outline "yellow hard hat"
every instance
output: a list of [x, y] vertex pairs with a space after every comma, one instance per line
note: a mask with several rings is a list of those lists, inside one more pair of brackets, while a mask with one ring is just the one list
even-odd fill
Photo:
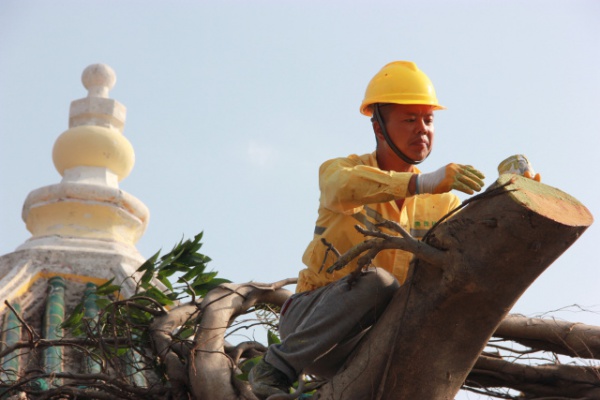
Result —
[[364, 98], [359, 111], [366, 116], [372, 116], [373, 111], [371, 106], [376, 103], [413, 104], [421, 104], [434, 106], [434, 110], [446, 109], [438, 103], [433, 85], [427, 75], [417, 68], [415, 63], [407, 61], [395, 61], [386, 65], [372, 78], [367, 87]]

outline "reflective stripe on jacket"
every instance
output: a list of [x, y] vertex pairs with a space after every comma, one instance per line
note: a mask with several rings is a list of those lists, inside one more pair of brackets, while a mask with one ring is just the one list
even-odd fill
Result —
[[[366, 238], [354, 228], [357, 224], [367, 229], [384, 220], [391, 220], [397, 222], [414, 237], [420, 239], [429, 228], [442, 217], [461, 203], [458, 197], [450, 193], [435, 195], [425, 194], [408, 197], [408, 186], [412, 173], [403, 173], [379, 170], [374, 152], [360, 156], [352, 155], [346, 158], [338, 158], [324, 162], [319, 170], [320, 202], [314, 236], [303, 256], [303, 261], [307, 268], [300, 271], [296, 292], [312, 290], [337, 280], [354, 270], [356, 266], [356, 259], [343, 269], [330, 274], [325, 271], [337, 258], [322, 242], [322, 238], [329, 242], [342, 254]], [[378, 254], [373, 261], [373, 265], [391, 272], [401, 284], [405, 281], [412, 254], [401, 250], [384, 250]], [[405, 199], [401, 211], [396, 204], [397, 199]], [[421, 171], [413, 167], [416, 174]]]

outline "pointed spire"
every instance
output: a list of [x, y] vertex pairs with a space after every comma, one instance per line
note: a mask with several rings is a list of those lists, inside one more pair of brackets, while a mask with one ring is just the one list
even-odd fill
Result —
[[135, 158], [133, 147], [122, 133], [127, 109], [116, 100], [108, 98], [109, 92], [115, 85], [116, 76], [112, 68], [104, 64], [92, 64], [83, 71], [82, 82], [88, 93], [86, 97], [72, 102], [70, 108], [69, 129], [57, 138], [53, 151], [53, 160], [56, 168], [63, 178], [60, 184], [48, 186], [32, 191], [24, 204], [23, 218], [34, 238], [56, 236], [63, 238], [78, 238], [112, 240], [130, 245], [137, 242], [145, 230], [148, 220], [148, 211], [144, 204], [134, 197], [119, 189], [119, 182], [128, 176], [133, 167]]

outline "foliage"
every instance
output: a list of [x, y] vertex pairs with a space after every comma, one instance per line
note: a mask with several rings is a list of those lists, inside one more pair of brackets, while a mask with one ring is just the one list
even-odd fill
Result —
[[[159, 258], [159, 251], [145, 262], [137, 271], [144, 273], [139, 282], [141, 290], [138, 295], [142, 297], [146, 293], [156, 291], [156, 287], [150, 282], [153, 278], [159, 281], [168, 288], [171, 294], [165, 297], [159, 296], [155, 298], [163, 305], [172, 305], [172, 301], [179, 299], [184, 295], [201, 297], [220, 284], [231, 281], [224, 279], [216, 278], [217, 272], [205, 272], [207, 263], [211, 261], [209, 257], [198, 252], [202, 246], [201, 241], [203, 233], [199, 233], [193, 240], [180, 241], [169, 253]], [[180, 286], [173, 287], [169, 278], [176, 274], [180, 274], [176, 281]]]
[[[104, 378], [105, 392], [112, 393], [118, 398], [165, 398], [165, 389], [169, 381], [163, 361], [156, 354], [151, 334], [151, 324], [157, 318], [165, 315], [185, 299], [194, 302], [219, 285], [231, 281], [217, 277], [217, 272], [206, 270], [211, 259], [200, 252], [202, 232], [191, 239], [181, 240], [166, 254], [160, 256], [160, 250], [144, 263], [131, 278], [135, 283], [135, 294], [124, 299], [122, 286], [114, 282], [114, 278], [86, 294], [82, 302], [76, 305], [62, 325], [65, 332], [63, 342], [68, 338], [74, 344], [70, 351], [72, 358], [94, 364], [93, 371], [96, 376], [80, 377], [84, 382], [78, 386], [69, 380], [75, 398], [103, 398], [100, 392], [90, 393], [90, 388], [96, 386], [100, 375]], [[200, 318], [198, 313], [169, 334], [175, 342], [184, 343], [189, 341]], [[23, 389], [23, 382], [36, 381], [29, 377], [18, 381], [1, 382], [0, 386]], [[140, 395], [139, 386], [150, 388]], [[47, 374], [37, 373], [37, 379], [46, 378]], [[61, 398], [68, 398], [63, 389]], [[51, 395], [46, 391], [45, 396]]]
[[[131, 277], [137, 281], [135, 294], [127, 299], [120, 300], [122, 287], [113, 283], [114, 278], [97, 288], [93, 295], [100, 297], [95, 301], [101, 311], [97, 324], [102, 327], [104, 331], [98, 333], [121, 331], [123, 326], [127, 326], [133, 336], [143, 337], [145, 330], [154, 317], [159, 314], [165, 312], [165, 307], [172, 307], [179, 301], [187, 297], [202, 297], [209, 291], [219, 285], [230, 281], [226, 279], [216, 278], [217, 272], [206, 272], [207, 265], [211, 260], [208, 256], [199, 253], [203, 233], [199, 233], [193, 240], [182, 240], [167, 254], [160, 256], [160, 250], [140, 266], [137, 271], [139, 278]], [[63, 325], [64, 328], [70, 329], [75, 333], [81, 332], [84, 320], [85, 309], [82, 303], [77, 306]], [[175, 285], [170, 281], [175, 274]], [[165, 286], [160, 287], [157, 282]]]

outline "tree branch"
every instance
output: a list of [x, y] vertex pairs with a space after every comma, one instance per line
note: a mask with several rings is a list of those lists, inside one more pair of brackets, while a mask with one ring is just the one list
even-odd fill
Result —
[[165, 365], [167, 374], [173, 386], [174, 393], [179, 397], [189, 389], [189, 377], [187, 369], [187, 365], [189, 360], [189, 353], [185, 355], [184, 361], [180, 357], [180, 352], [173, 351], [173, 332], [183, 325], [196, 315], [199, 311], [195, 304], [185, 304], [173, 309], [167, 314], [157, 318], [152, 322], [149, 328], [150, 337], [152, 338], [156, 355], [162, 359]]
[[231, 357], [235, 364], [239, 364], [238, 363], [242, 357], [251, 358], [263, 354], [267, 351], [267, 347], [260, 343], [255, 341], [249, 341], [243, 342], [235, 346], [225, 346], [225, 352]]
[[546, 350], [573, 357], [592, 359], [600, 359], [600, 327], [551, 319], [531, 318], [515, 315], [511, 315], [502, 321], [493, 336], [514, 341], [523, 345], [542, 350]]
[[281, 288], [285, 285], [296, 282], [296, 279], [286, 279], [272, 284], [251, 283], [241, 284], [223, 284], [209, 292], [200, 306], [203, 314], [194, 340], [195, 346], [192, 352], [193, 365], [190, 369], [190, 382], [194, 395], [199, 399], [220, 399], [227, 400], [238, 398], [236, 391], [247, 392], [247, 383], [240, 390], [240, 383], [231, 384], [236, 379], [234, 373], [236, 369], [235, 361], [225, 352], [225, 343], [224, 336], [233, 316], [243, 313], [248, 309], [258, 303], [270, 303], [281, 305], [292, 294], [287, 290]]
[[[44, 348], [58, 346], [94, 346], [98, 345], [98, 341], [92, 338], [86, 337], [88, 338], [64, 338], [53, 340], [43, 339], [39, 339], [32, 342], [28, 341], [21, 341], [17, 342], [11, 346], [6, 348], [0, 352], [0, 358], [5, 356], [18, 349], [27, 348], [33, 349], [34, 348]], [[107, 344], [116, 345], [130, 340], [130, 338], [124, 337], [115, 338], [103, 339], [102, 341]]]
[[398, 225], [391, 222], [387, 225], [402, 229], [401, 237], [386, 234], [380, 231], [367, 230], [357, 225], [355, 228], [361, 233], [366, 236], [371, 236], [375, 239], [369, 239], [354, 246], [345, 253], [332, 265], [327, 270], [328, 274], [345, 267], [354, 259], [358, 257], [365, 252], [373, 250], [369, 253], [368, 257], [360, 261], [357, 268], [362, 268], [370, 263], [370, 262], [380, 251], [388, 249], [398, 249], [413, 253], [415, 257], [423, 260], [433, 265], [442, 265], [444, 261], [444, 252], [412, 237]]
[[33, 342], [35, 338], [39, 338], [39, 335], [35, 333], [35, 332], [31, 327], [30, 325], [26, 323], [23, 319], [10, 303], [6, 300], [4, 302], [7, 307], [11, 310], [22, 325], [26, 330], [28, 333], [30, 343], [31, 342]]
[[496, 358], [480, 356], [465, 382], [467, 386], [482, 387], [507, 387], [524, 392], [527, 399], [537, 399], [544, 396], [563, 396], [569, 399], [578, 398], [600, 398], [600, 381], [599, 368], [569, 365], [549, 365], [535, 366], [512, 363]]

